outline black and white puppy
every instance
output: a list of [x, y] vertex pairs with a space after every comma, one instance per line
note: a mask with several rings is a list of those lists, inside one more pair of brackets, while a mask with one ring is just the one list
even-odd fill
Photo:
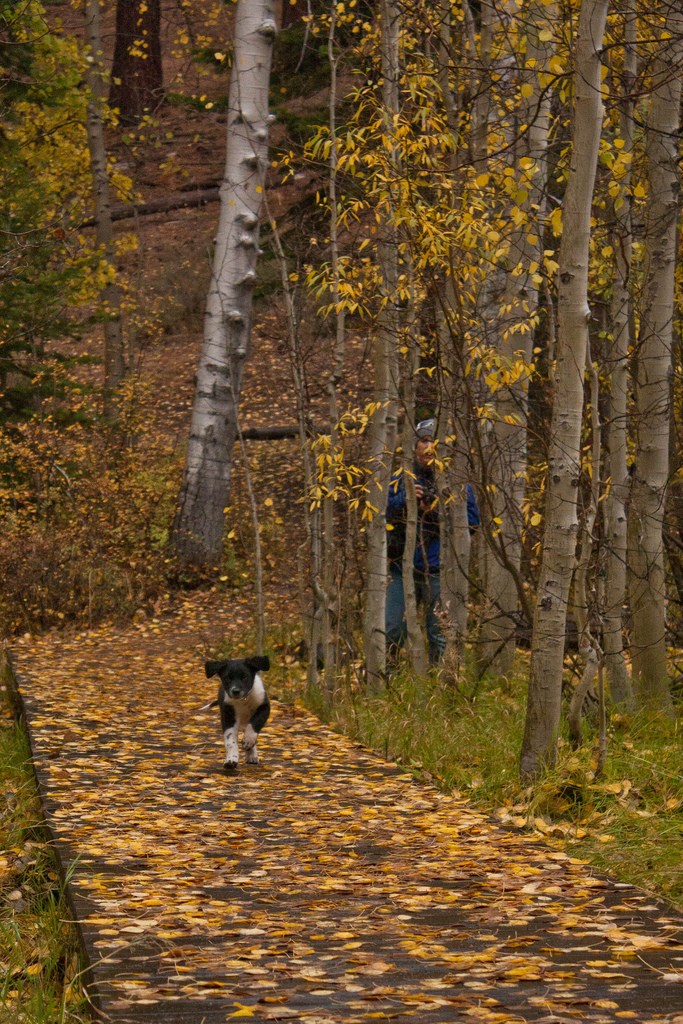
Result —
[[206, 662], [205, 669], [207, 678], [217, 675], [221, 678], [217, 701], [220, 708], [221, 722], [226, 754], [224, 769], [236, 769], [239, 763], [238, 732], [243, 731], [242, 745], [245, 751], [246, 764], [258, 764], [257, 736], [269, 718], [270, 705], [260, 673], [269, 669], [270, 665], [268, 656], [257, 656], [245, 659], [212, 661]]

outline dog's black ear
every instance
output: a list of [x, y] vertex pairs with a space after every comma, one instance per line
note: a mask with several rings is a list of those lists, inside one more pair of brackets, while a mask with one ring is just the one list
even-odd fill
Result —
[[268, 671], [270, 667], [270, 662], [268, 656], [258, 656], [246, 659], [246, 663], [254, 672]]
[[205, 664], [205, 670], [207, 678], [210, 678], [220, 672], [222, 668], [224, 668], [227, 663], [224, 659], [219, 661], [207, 661]]

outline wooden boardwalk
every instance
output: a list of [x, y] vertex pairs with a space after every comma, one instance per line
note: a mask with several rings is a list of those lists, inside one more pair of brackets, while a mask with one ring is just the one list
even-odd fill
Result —
[[260, 743], [262, 764], [228, 776], [222, 772], [222, 746], [215, 714], [197, 710], [215, 691], [203, 677], [203, 660], [226, 629], [218, 608], [194, 602], [175, 618], [120, 630], [22, 640], [12, 652], [46, 814], [65, 873], [90, 967], [89, 990], [97, 1015], [113, 1024], [212, 1024], [242, 1017], [260, 1021], [300, 1021], [304, 1024], [357, 1024], [381, 1020], [444, 1024], [448, 1022], [683, 1022], [683, 919], [637, 890], [597, 877], [587, 866], [525, 834], [505, 830], [460, 801], [421, 785], [298, 710], [275, 702], [273, 715]]

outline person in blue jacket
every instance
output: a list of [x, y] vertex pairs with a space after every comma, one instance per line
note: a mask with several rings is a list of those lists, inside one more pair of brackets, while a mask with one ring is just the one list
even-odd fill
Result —
[[[418, 517], [416, 543], [413, 562], [417, 605], [425, 607], [425, 619], [430, 664], [436, 665], [443, 654], [445, 643], [436, 611], [440, 595], [440, 542], [439, 511], [433, 461], [436, 420], [428, 419], [417, 424], [414, 469]], [[387, 505], [387, 523], [392, 527], [388, 532], [389, 581], [386, 598], [386, 625], [387, 662], [389, 669], [395, 665], [399, 649], [407, 636], [402, 564], [405, 543], [406, 495], [403, 471], [399, 470], [391, 479]], [[480, 519], [473, 488], [467, 485], [467, 510], [470, 533], [479, 525]]]

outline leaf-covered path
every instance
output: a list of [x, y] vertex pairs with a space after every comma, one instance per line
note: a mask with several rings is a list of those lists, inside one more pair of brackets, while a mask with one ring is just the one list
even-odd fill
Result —
[[67, 638], [58, 634], [18, 642], [11, 651], [27, 716], [45, 809], [63, 865], [70, 873], [70, 891], [91, 967], [90, 991], [103, 1018], [117, 1023], [212, 1024], [234, 1018], [328, 1024], [390, 1020], [445, 1024], [449, 1022], [675, 1021], [683, 1024], [683, 920], [639, 891], [598, 878], [587, 866], [523, 833], [506, 831], [459, 800], [417, 784], [399, 770], [334, 733], [300, 710], [276, 702], [260, 745], [262, 764], [224, 775], [217, 714], [197, 711], [215, 692], [203, 675], [203, 659], [238, 615], [197, 597], [172, 619]]

